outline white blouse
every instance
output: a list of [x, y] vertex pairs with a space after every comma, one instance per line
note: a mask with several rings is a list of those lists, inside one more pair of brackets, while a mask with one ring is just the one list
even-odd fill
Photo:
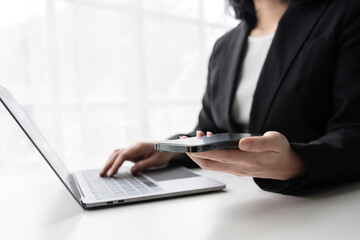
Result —
[[233, 118], [236, 122], [245, 126], [245, 130], [248, 131], [248, 127], [249, 123], [251, 107], [252, 107], [253, 97], [259, 77], [267, 55], [274, 37], [274, 33], [261, 37], [254, 37], [248, 36], [248, 42], [246, 52], [243, 64], [240, 75], [240, 79], [233, 103], [232, 112]]

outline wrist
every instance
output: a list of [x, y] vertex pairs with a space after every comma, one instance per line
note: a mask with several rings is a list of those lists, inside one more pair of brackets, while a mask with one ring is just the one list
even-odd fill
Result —
[[293, 179], [301, 177], [305, 175], [306, 173], [306, 168], [304, 163], [302, 159], [299, 154], [297, 154], [292, 148], [291, 151], [291, 157], [293, 165], [292, 163], [292, 169], [294, 169], [294, 171], [292, 175], [289, 179]]

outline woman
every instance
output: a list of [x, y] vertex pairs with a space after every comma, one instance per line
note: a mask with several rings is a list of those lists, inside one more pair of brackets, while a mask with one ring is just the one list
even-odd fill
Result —
[[[219, 150], [187, 155], [202, 168], [232, 173], [241, 176], [251, 176], [262, 189], [282, 193], [292, 193], [314, 185], [358, 179], [360, 175], [360, 22], [360, 3], [356, 0], [330, 0], [326, 1], [312, 0], [231, 0], [230, 3], [241, 22], [237, 27], [220, 38], [215, 44], [209, 64], [208, 82], [197, 127], [197, 135], [203, 135], [202, 131], [221, 132], [240, 132], [263, 133], [263, 136], [242, 139], [239, 144], [239, 149]], [[144, 171], [150, 167], [162, 165], [174, 159], [185, 158], [180, 154], [155, 152], [152, 143], [140, 143], [128, 149], [116, 150], [110, 157], [106, 165], [100, 174], [112, 176], [126, 159], [135, 162], [132, 172]]]

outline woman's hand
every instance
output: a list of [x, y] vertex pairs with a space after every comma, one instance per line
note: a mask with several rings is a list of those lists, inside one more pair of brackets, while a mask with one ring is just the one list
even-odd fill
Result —
[[[267, 132], [262, 136], [245, 138], [240, 140], [239, 145], [239, 149], [230, 149], [216, 150], [198, 153], [187, 153], [190, 158], [198, 164], [201, 168], [211, 170], [227, 172], [240, 176], [249, 176], [253, 177], [274, 179], [281, 180], [288, 180], [299, 176], [305, 173], [305, 167], [299, 155], [295, 152], [294, 152], [285, 136], [277, 132]], [[201, 132], [197, 132], [197, 136], [205, 135]], [[206, 134], [211, 136], [211, 133]]]
[[138, 143], [127, 149], [121, 149], [115, 150], [108, 160], [105, 166], [101, 172], [100, 171], [100, 176], [105, 176], [112, 177], [117, 171], [122, 164], [126, 161], [130, 161], [136, 164], [131, 168], [131, 172], [134, 173], [145, 171], [151, 167], [155, 167], [163, 165], [169, 162], [173, 158], [178, 154], [176, 153], [167, 153], [156, 151], [154, 148], [154, 143]]

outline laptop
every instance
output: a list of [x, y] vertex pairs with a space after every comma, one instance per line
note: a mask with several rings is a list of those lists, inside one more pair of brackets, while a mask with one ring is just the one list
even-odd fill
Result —
[[88, 170], [71, 173], [67, 169], [61, 160], [45, 139], [21, 106], [11, 94], [8, 90], [0, 85], [0, 100], [1, 102], [38, 151], [73, 197], [84, 209], [118, 205], [142, 201], [186, 195], [205, 192], [218, 191], [226, 188], [225, 184], [210, 178], [195, 173], [183, 167], [174, 167], [150, 171], [133, 175], [130, 172], [128, 168], [122, 167], [114, 177], [110, 178], [99, 176], [100, 170]]

